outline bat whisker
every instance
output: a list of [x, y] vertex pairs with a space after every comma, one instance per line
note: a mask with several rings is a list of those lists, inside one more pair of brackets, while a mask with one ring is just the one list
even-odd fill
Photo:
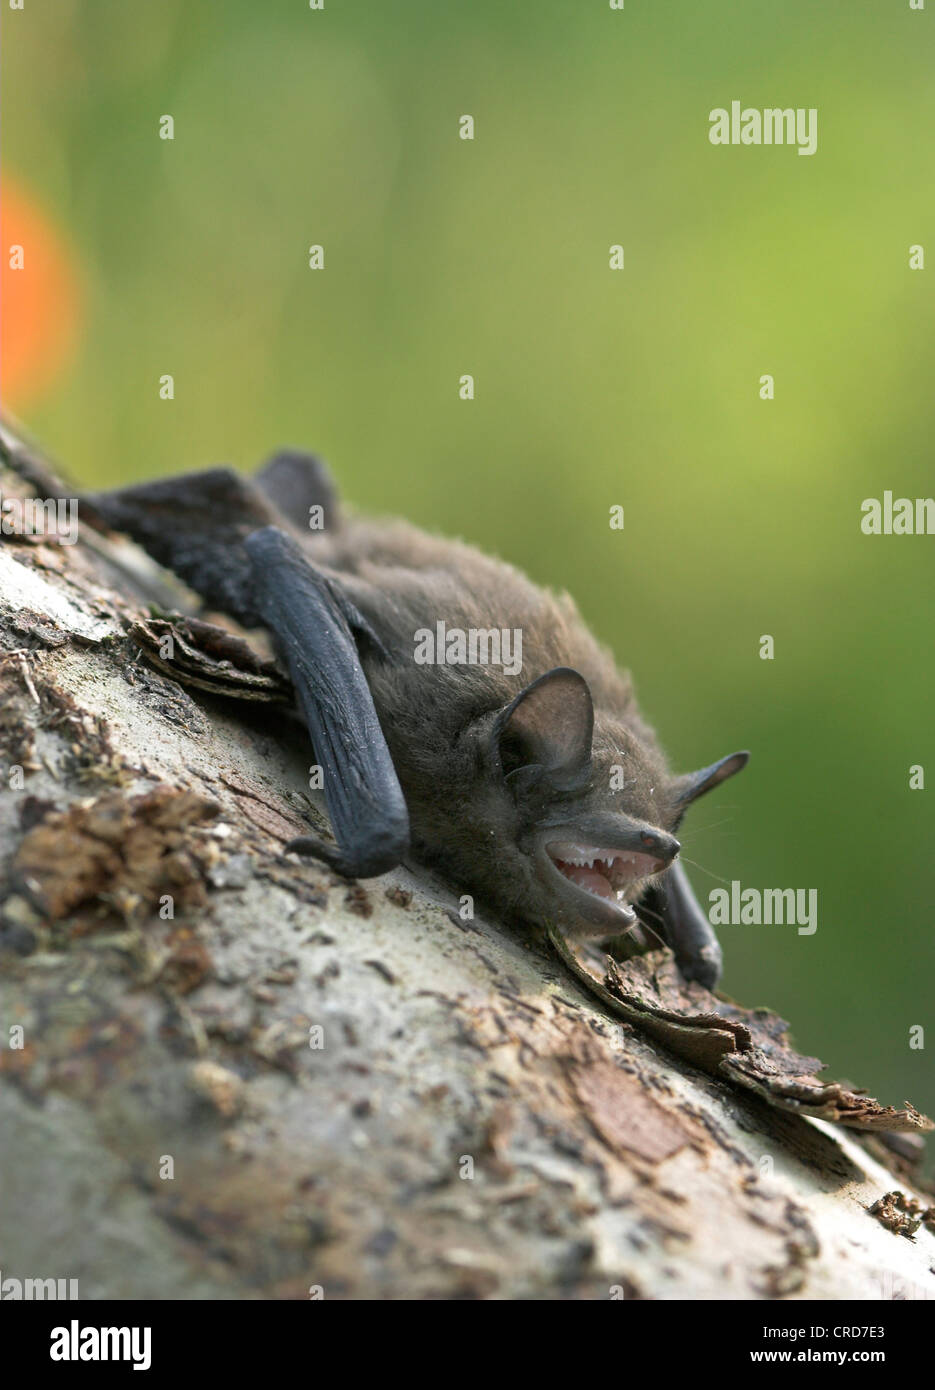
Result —
[[683, 862], [689, 864], [698, 869], [717, 881], [728, 885], [731, 881], [726, 879], [703, 866], [698, 861], [694, 861], [683, 854], [680, 857]]
[[[659, 932], [641, 915], [639, 925], [659, 942], [662, 947], [668, 948], [669, 944]], [[656, 918], [659, 922], [665, 925], [665, 920], [662, 915], [650, 908], [641, 905], [640, 912]]]

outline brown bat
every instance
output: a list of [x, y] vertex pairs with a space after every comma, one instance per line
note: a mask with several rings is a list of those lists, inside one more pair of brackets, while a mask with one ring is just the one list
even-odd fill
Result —
[[370, 520], [340, 513], [327, 471], [313, 455], [280, 453], [251, 482], [230, 469], [214, 469], [91, 497], [107, 524], [129, 533], [212, 604], [249, 626], [269, 627], [289, 670], [322, 776], [336, 845], [306, 837], [287, 848], [322, 859], [348, 878], [379, 875], [409, 856], [436, 869], [457, 891], [477, 896], [506, 917], [556, 927], [569, 937], [604, 941], [631, 932], [641, 920], [663, 934], [685, 976], [713, 987], [720, 973], [721, 949], [679, 863], [676, 832], [690, 802], [744, 767], [749, 754], [740, 751], [689, 775], [672, 775], [653, 731], [639, 713], [629, 678], [589, 633], [571, 599], [541, 590], [517, 570], [462, 543], [433, 537], [401, 521]]

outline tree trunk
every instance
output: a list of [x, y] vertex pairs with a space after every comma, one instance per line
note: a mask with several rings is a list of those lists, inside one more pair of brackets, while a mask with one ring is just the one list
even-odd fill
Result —
[[[81, 1298], [307, 1298], [317, 1288], [328, 1298], [935, 1298], [935, 1213], [911, 1179], [923, 1120], [807, 1079], [776, 1029], [694, 987], [680, 991], [663, 952], [598, 974], [593, 987], [549, 943], [498, 921], [461, 920], [456, 899], [419, 870], [349, 885], [322, 866], [283, 857], [282, 844], [325, 818], [306, 785], [311, 755], [303, 729], [285, 717], [287, 690], [279, 670], [215, 628], [151, 617], [149, 604], [184, 610], [188, 597], [129, 543], [84, 525], [78, 545], [8, 534], [0, 547], [0, 825], [4, 839], [0, 946], [0, 1279], [76, 1278]], [[3, 498], [58, 494], [46, 467], [13, 440], [4, 459]], [[834, 1114], [879, 1134], [844, 1129], [810, 1114]]]

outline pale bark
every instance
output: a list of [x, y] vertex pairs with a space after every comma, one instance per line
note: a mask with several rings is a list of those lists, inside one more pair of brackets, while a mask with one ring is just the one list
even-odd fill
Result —
[[[7, 539], [0, 547], [2, 930], [0, 1013], [0, 1277], [78, 1278], [81, 1298], [307, 1297], [311, 1285], [331, 1298], [935, 1298], [935, 1233], [923, 1222], [908, 1239], [866, 1210], [893, 1188], [926, 1206], [929, 1199], [881, 1164], [882, 1142], [777, 1108], [726, 1080], [701, 1072], [585, 991], [545, 942], [503, 922], [459, 919], [453, 896], [409, 870], [353, 887], [316, 864], [281, 857], [282, 844], [318, 817], [306, 790], [310, 750], [279, 704], [236, 702], [186, 688], [144, 661], [128, 625], [145, 615], [145, 595], [170, 583], [135, 549], [91, 532], [76, 548]], [[33, 486], [5, 473], [4, 493]], [[174, 902], [174, 919], [158, 916], [164, 898]], [[322, 1028], [323, 1047], [309, 1047], [312, 1028]]]

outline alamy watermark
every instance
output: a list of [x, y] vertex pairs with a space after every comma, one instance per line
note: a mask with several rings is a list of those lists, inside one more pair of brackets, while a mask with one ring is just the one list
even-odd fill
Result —
[[436, 621], [435, 628], [419, 628], [414, 634], [414, 662], [420, 665], [467, 665], [502, 666], [505, 674], [513, 676], [522, 671], [522, 630], [518, 628], [490, 629], [474, 629], [448, 628], [444, 620]]
[[46, 536], [63, 544], [75, 544], [78, 539], [78, 498], [32, 498], [4, 497], [0, 491], [0, 534], [7, 536], [14, 535], [30, 535]]
[[721, 888], [710, 890], [708, 918], [712, 926], [735, 925], [796, 925], [800, 935], [812, 935], [817, 929], [817, 889], [743, 889], [739, 881], [731, 880], [730, 889]]
[[894, 497], [893, 491], [885, 490], [881, 499], [869, 498], [862, 500], [860, 526], [862, 533], [870, 535], [894, 535], [935, 534], [935, 498], [916, 498]]
[[812, 155], [817, 151], [818, 135], [818, 108], [742, 108], [740, 100], [733, 100], [729, 108], [713, 108], [709, 114], [710, 127], [708, 139], [712, 144], [751, 145], [797, 145], [799, 155]]
[[133, 1370], [148, 1370], [152, 1363], [152, 1329], [147, 1326], [112, 1326], [108, 1327], [82, 1326], [78, 1319], [72, 1319], [68, 1326], [59, 1326], [51, 1329], [49, 1357], [54, 1361], [131, 1361]]
[[45, 1278], [29, 1277], [21, 1279], [9, 1276], [4, 1278], [0, 1269], [0, 1300], [11, 1301], [78, 1300], [78, 1278]]

